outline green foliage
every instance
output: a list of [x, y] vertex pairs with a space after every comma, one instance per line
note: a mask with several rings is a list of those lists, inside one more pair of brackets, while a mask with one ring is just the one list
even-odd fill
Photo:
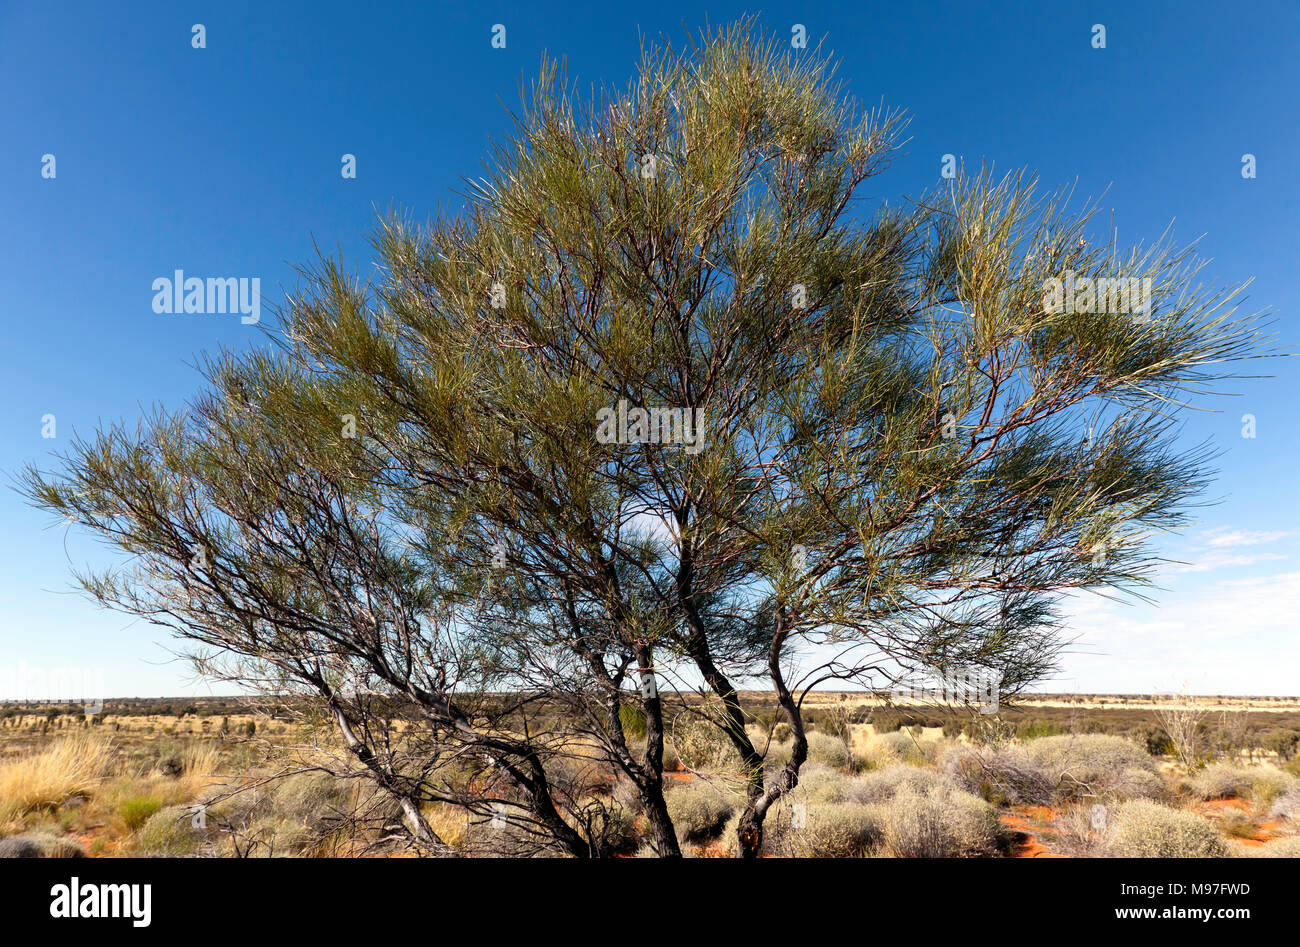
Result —
[[123, 800], [118, 807], [118, 814], [129, 830], [133, 832], [139, 828], [164, 806], [163, 800], [153, 796], [132, 796]]
[[139, 829], [135, 841], [134, 853], [142, 856], [157, 857], [178, 857], [193, 854], [204, 841], [205, 832], [193, 824], [194, 820], [191, 812], [183, 807], [160, 808], [146, 819]]
[[639, 705], [632, 703], [625, 702], [619, 705], [620, 722], [625, 735], [631, 738], [643, 739], [646, 735], [648, 727], [647, 720], [644, 709]]

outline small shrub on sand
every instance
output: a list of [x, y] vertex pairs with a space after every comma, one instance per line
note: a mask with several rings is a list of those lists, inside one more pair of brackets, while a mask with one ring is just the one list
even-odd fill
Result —
[[695, 781], [671, 788], [665, 795], [665, 802], [680, 841], [687, 842], [702, 841], [717, 835], [732, 815], [736, 807], [734, 798], [723, 793], [719, 788], [702, 781]]
[[789, 830], [798, 847], [809, 857], [826, 858], [845, 858], [862, 856], [881, 840], [881, 826], [868, 807], [844, 803], [808, 804], [803, 817], [803, 828]]
[[866, 805], [886, 802], [903, 789], [926, 793], [936, 790], [958, 788], [946, 776], [938, 772], [904, 764], [886, 767], [856, 776], [843, 787], [842, 801]]
[[1284, 792], [1273, 801], [1268, 812], [1268, 818], [1273, 819], [1282, 819], [1300, 822], [1300, 786], [1296, 786]]
[[1044, 805], [1053, 803], [1056, 793], [1056, 782], [1047, 770], [1020, 747], [1007, 745], [996, 748], [953, 746], [940, 757], [939, 768], [952, 782], [964, 790], [993, 802], [1006, 802], [1011, 804]]
[[1300, 836], [1293, 836], [1272, 841], [1255, 848], [1250, 848], [1241, 853], [1247, 857], [1261, 857], [1300, 858]]
[[1252, 780], [1250, 790], [1250, 798], [1257, 811], [1266, 812], [1276, 800], [1297, 786], [1297, 780], [1289, 774], [1271, 767], [1265, 766], [1255, 768], [1252, 773]]
[[836, 803], [844, 801], [845, 788], [850, 784], [850, 777], [842, 770], [833, 768], [822, 763], [810, 762], [801, 767], [798, 786], [791, 792], [791, 798], [800, 802]]
[[1133, 800], [1119, 804], [1112, 812], [1107, 848], [1111, 854], [1123, 857], [1171, 858], [1180, 857], [1202, 858], [1207, 857], [1225, 857], [1229, 852], [1212, 824], [1207, 820], [1191, 813], [1173, 809], [1147, 800]]
[[[872, 808], [851, 803], [802, 801], [795, 795], [770, 809], [765, 821], [761, 854], [779, 857], [845, 858], [868, 855], [883, 839], [880, 823]], [[734, 857], [740, 854], [735, 837], [740, 815], [738, 811], [724, 828], [722, 839], [727, 852]]]
[[1205, 800], [1248, 795], [1254, 779], [1254, 772], [1246, 767], [1226, 762], [1215, 762], [1192, 774], [1187, 783], [1193, 796], [1200, 800]]
[[84, 853], [78, 844], [47, 831], [36, 831], [0, 840], [0, 858], [74, 858], [83, 857]]
[[969, 857], [992, 855], [997, 850], [1001, 827], [993, 808], [982, 799], [960, 790], [940, 789], [925, 793], [904, 787], [887, 802], [869, 808], [882, 827], [885, 845], [894, 856], [908, 858]]

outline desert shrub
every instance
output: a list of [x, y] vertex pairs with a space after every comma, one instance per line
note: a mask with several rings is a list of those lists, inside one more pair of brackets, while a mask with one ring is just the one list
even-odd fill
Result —
[[814, 732], [807, 735], [808, 745], [808, 760], [836, 768], [843, 769], [847, 768], [850, 762], [850, 754], [847, 746], [843, 740], [823, 733]]
[[176, 857], [193, 854], [203, 842], [205, 833], [193, 824], [193, 815], [189, 809], [182, 807], [169, 807], [156, 811], [143, 823], [136, 836], [134, 852], [139, 855], [155, 857]]
[[1300, 731], [1284, 729], [1273, 729], [1264, 732], [1261, 736], [1260, 744], [1266, 749], [1277, 754], [1280, 759], [1288, 761], [1295, 757], [1300, 741]]
[[1226, 835], [1233, 837], [1240, 838], [1253, 838], [1257, 831], [1257, 826], [1245, 813], [1236, 810], [1225, 813], [1219, 824]]
[[792, 729], [789, 723], [782, 722], [775, 725], [772, 732], [774, 741], [778, 743], [783, 743], [789, 741], [792, 737]]
[[0, 839], [0, 858], [74, 858], [83, 857], [84, 853], [78, 844], [47, 831], [37, 831], [7, 838]]
[[844, 784], [841, 795], [841, 801], [863, 805], [870, 805], [887, 801], [903, 789], [926, 793], [937, 790], [957, 788], [948, 778], [937, 771], [904, 764], [887, 767], [858, 775]]
[[870, 722], [876, 734], [882, 734], [897, 731], [904, 723], [904, 716], [897, 711], [885, 708], [878, 708], [871, 713]]
[[1016, 728], [1017, 737], [1023, 740], [1037, 739], [1048, 736], [1062, 735], [1066, 733], [1065, 729], [1059, 724], [1051, 721], [1034, 720], [1020, 722]]
[[1256, 848], [1246, 849], [1243, 854], [1247, 857], [1263, 857], [1300, 858], [1300, 836], [1293, 836], [1272, 841]]
[[835, 712], [830, 712], [822, 715], [818, 725], [818, 732], [845, 741], [850, 737], [850, 726], [847, 713]]
[[1246, 767], [1226, 762], [1214, 762], [1193, 773], [1186, 782], [1194, 798], [1204, 800], [1247, 795], [1254, 779], [1254, 773]]
[[846, 787], [850, 784], [850, 777], [841, 769], [837, 769], [818, 762], [808, 762], [801, 768], [798, 784], [790, 795], [797, 801], [804, 802], [832, 803], [843, 801]]
[[869, 807], [872, 817], [878, 820], [885, 845], [894, 856], [907, 858], [992, 856], [997, 850], [1001, 827], [993, 808], [982, 799], [960, 790], [943, 789], [921, 792], [905, 787], [885, 802]]
[[702, 841], [716, 836], [736, 810], [736, 799], [706, 782], [697, 780], [670, 788], [665, 795], [666, 805], [680, 842]]
[[1155, 757], [1171, 756], [1175, 754], [1175, 748], [1173, 743], [1166, 732], [1160, 727], [1152, 725], [1145, 725], [1137, 731], [1135, 735], [1145, 747], [1148, 754]]
[[636, 813], [611, 800], [598, 806], [590, 815], [588, 825], [588, 834], [591, 839], [599, 844], [603, 850], [616, 853], [624, 853], [632, 851], [635, 847], [639, 837], [636, 827]]
[[1133, 800], [1117, 805], [1111, 813], [1107, 847], [1110, 853], [1122, 857], [1172, 858], [1181, 857], [1225, 857], [1229, 852], [1210, 821], [1193, 814], [1174, 809], [1146, 800]]
[[284, 818], [308, 825], [315, 825], [332, 816], [336, 816], [349, 809], [350, 787], [348, 782], [321, 771], [305, 771], [288, 776], [278, 782], [273, 789], [272, 802], [275, 813]]
[[1251, 801], [1259, 812], [1267, 811], [1277, 799], [1296, 786], [1296, 779], [1289, 774], [1271, 767], [1259, 767], [1253, 770], [1250, 791]]
[[128, 797], [119, 804], [117, 812], [122, 821], [130, 831], [134, 832], [142, 826], [146, 821], [163, 807], [164, 802], [161, 798], [151, 795], [137, 795]]
[[965, 730], [966, 726], [965, 722], [957, 720], [948, 720], [943, 723], [943, 737], [950, 739], [957, 739]]
[[1300, 821], [1300, 786], [1294, 786], [1284, 792], [1274, 800], [1268, 811], [1268, 817], [1272, 819], [1283, 819], [1295, 821]]
[[1020, 747], [1004, 746], [999, 748], [954, 746], [945, 751], [939, 762], [939, 768], [954, 784], [964, 790], [996, 803], [1043, 805], [1052, 803], [1055, 798], [1056, 783], [1051, 774]]
[[678, 771], [682, 769], [681, 761], [678, 757], [676, 749], [671, 741], [665, 741], [663, 752], [663, 767], [666, 772]]
[[694, 713], [682, 713], [676, 717], [670, 729], [669, 740], [681, 765], [687, 769], [713, 771], [723, 768], [736, 760], [735, 751], [725, 732], [712, 721]]
[[1025, 744], [1025, 753], [1052, 779], [1060, 798], [1078, 798], [1086, 796], [1108, 796], [1117, 798], [1140, 797], [1159, 794], [1163, 787], [1159, 777], [1159, 767], [1142, 746], [1122, 737], [1103, 734], [1078, 734], [1074, 735], [1044, 737]]
[[801, 829], [790, 828], [790, 834], [795, 837], [810, 857], [825, 858], [838, 858], [857, 857], [865, 854], [882, 840], [882, 829], [872, 810], [867, 807], [848, 803], [809, 804], [804, 814], [804, 823]]

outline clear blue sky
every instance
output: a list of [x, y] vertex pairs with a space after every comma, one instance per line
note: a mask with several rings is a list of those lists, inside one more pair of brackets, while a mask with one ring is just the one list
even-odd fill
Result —
[[[0, 1], [0, 320], [0, 470], [7, 475], [105, 421], [134, 417], [153, 401], [176, 406], [199, 387], [193, 357], [203, 349], [261, 344], [261, 335], [232, 315], [155, 315], [151, 281], [178, 268], [199, 276], [259, 276], [265, 301], [274, 302], [316, 242], [364, 267], [373, 208], [406, 207], [420, 217], [460, 205], [460, 178], [477, 174], [490, 138], [510, 131], [506, 115], [543, 52], [565, 59], [582, 86], [627, 83], [643, 37], [674, 39], [757, 11], [765, 28], [786, 36], [797, 22], [842, 59], [841, 76], [859, 100], [907, 109], [913, 118], [905, 153], [863, 196], [895, 199], [936, 185], [945, 152], [1004, 170], [1033, 167], [1049, 189], [1074, 184], [1083, 196], [1103, 193], [1124, 241], [1154, 240], [1172, 220], [1180, 243], [1200, 236], [1217, 282], [1255, 278], [1249, 305], [1278, 310], [1282, 343], [1299, 352], [1297, 274], [1300, 6], [1293, 1], [1240, 4], [1091, 2], [701, 4], [697, 2], [436, 4], [135, 2], [119, 5]], [[1165, 574], [1158, 607], [1080, 603], [1074, 630], [1081, 638], [1053, 690], [1300, 693], [1300, 518], [1294, 500], [1300, 457], [1297, 366], [1288, 360], [1272, 363], [1273, 379], [1237, 383], [1222, 412], [1193, 418], [1188, 433], [1212, 438], [1226, 453], [1205, 523], [1164, 548], [1191, 564]], [[93, 540], [50, 524], [6, 486], [0, 493], [0, 690], [26, 674], [87, 667], [110, 697], [207, 693], [169, 654], [163, 632], [97, 608], [70, 589], [69, 565], [101, 559]], [[1258, 178], [1242, 179], [1242, 154], [1257, 155]], [[344, 153], [357, 156], [356, 180], [339, 175]], [[1239, 436], [1246, 411], [1257, 416], [1258, 437]], [[206, 26], [206, 50], [190, 47], [194, 23]], [[1095, 23], [1107, 27], [1107, 48], [1091, 48]], [[40, 436], [46, 413], [58, 419], [55, 440]], [[57, 177], [40, 176], [44, 154], [55, 154]], [[491, 29], [506, 26], [506, 49], [491, 48]]]

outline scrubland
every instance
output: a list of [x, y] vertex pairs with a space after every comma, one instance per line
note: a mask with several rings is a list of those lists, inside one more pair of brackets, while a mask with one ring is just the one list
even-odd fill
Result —
[[[1228, 704], [1204, 715], [1193, 765], [1181, 764], [1157, 720], [1137, 703], [1107, 706], [1058, 700], [964, 718], [932, 708], [886, 706], [851, 695], [829, 695], [812, 706], [809, 754], [796, 789], [773, 807], [766, 820], [762, 855], [774, 857], [1300, 857], [1300, 705], [1273, 698], [1269, 704]], [[337, 749], [323, 732], [256, 714], [204, 715], [187, 711], [182, 714], [5, 714], [0, 728], [0, 857], [330, 857], [398, 856], [407, 853], [396, 829], [400, 810], [366, 780], [338, 778], [323, 764]], [[744, 781], [727, 742], [713, 726], [684, 710], [666, 748], [668, 809], [686, 854], [698, 857], [733, 857]], [[651, 856], [648, 827], [634, 792], [612, 773], [582, 763], [581, 753], [555, 759], [556, 779], [578, 799], [599, 800], [600, 832], [625, 856]], [[506, 823], [435, 802], [422, 813], [439, 837], [462, 855], [507, 856], [526, 850]], [[751, 711], [754, 741], [770, 746], [766, 765], [783, 766], [790, 753], [790, 729], [757, 699]]]

